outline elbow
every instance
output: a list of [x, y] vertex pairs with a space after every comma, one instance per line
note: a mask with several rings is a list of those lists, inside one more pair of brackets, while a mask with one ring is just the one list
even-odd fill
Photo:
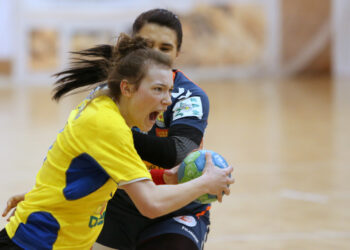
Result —
[[154, 219], [161, 216], [165, 214], [164, 209], [163, 210], [162, 206], [155, 204], [157, 203], [153, 203], [142, 207], [140, 210], [140, 213], [144, 216], [150, 219]]
[[160, 188], [155, 185], [153, 181], [148, 180], [146, 181], [142, 181], [133, 183], [129, 185], [126, 185], [126, 191], [129, 195], [135, 205], [140, 213], [144, 216], [148, 218], [153, 219], [162, 215], [166, 214], [167, 210], [169, 207], [167, 199], [161, 194], [165, 191], [161, 191]]

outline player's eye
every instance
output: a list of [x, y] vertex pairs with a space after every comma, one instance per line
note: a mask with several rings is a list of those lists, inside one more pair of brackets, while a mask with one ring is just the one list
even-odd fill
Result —
[[171, 51], [171, 48], [167, 47], [163, 47], [159, 49], [163, 52], [167, 52]]
[[161, 92], [162, 90], [162, 88], [160, 87], [155, 87], [154, 90], [158, 92]]

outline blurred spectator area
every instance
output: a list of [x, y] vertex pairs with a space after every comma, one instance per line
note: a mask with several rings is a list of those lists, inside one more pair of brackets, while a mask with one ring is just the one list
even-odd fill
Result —
[[331, 20], [331, 0], [283, 0], [281, 8], [282, 12], [282, 50], [281, 59], [282, 63], [285, 67], [286, 73], [302, 73], [323, 74], [327, 74], [331, 73], [331, 34], [330, 30]]
[[11, 74], [11, 61], [8, 59], [0, 59], [0, 75], [10, 76], [9, 75]]
[[[104, 0], [100, 1], [49, 1], [35, 0], [36, 6], [32, 1], [20, 0], [16, 1], [0, 0], [0, 4], [7, 3], [7, 8], [3, 8], [2, 13], [7, 22], [2, 22], [0, 29], [6, 29], [9, 35], [7, 46], [4, 41], [1, 45], [3, 51], [7, 47], [8, 55], [0, 52], [0, 74], [14, 77], [17, 81], [30, 80], [34, 82], [47, 81], [49, 75], [67, 66], [69, 59], [68, 52], [83, 49], [101, 43], [114, 43], [119, 32], [129, 32], [133, 20], [141, 12], [155, 7], [168, 8], [178, 13], [183, 24], [184, 38], [182, 50], [176, 66], [186, 70], [196, 78], [238, 78], [284, 76], [290, 76], [302, 74], [320, 74], [329, 75], [337, 71], [350, 74], [347, 63], [350, 59], [350, 52], [344, 44], [350, 35], [350, 31], [341, 20], [344, 16], [343, 6], [350, 7], [350, 2], [343, 0], [241, 0], [213, 1], [180, 0], [175, 4], [171, 1], [115, 1]], [[336, 65], [343, 70], [333, 69]], [[339, 33], [343, 34], [339, 41]]]

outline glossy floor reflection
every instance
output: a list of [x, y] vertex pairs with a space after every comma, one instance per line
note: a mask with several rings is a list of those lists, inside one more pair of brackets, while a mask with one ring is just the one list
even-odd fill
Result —
[[[211, 229], [205, 250], [248, 249], [350, 249], [350, 169], [348, 165], [350, 161], [350, 81], [332, 81], [326, 78], [301, 78], [299, 79], [264, 81], [246, 81], [211, 83], [199, 82], [209, 95], [211, 106], [209, 123], [204, 142], [205, 148], [213, 150], [223, 155], [235, 168], [236, 183], [231, 187], [231, 195], [225, 198], [222, 204], [213, 204]], [[28, 190], [33, 185], [36, 173], [40, 167], [49, 146], [55, 138], [56, 134], [64, 125], [70, 109], [84, 97], [85, 93], [63, 99], [62, 103], [57, 104], [50, 100], [51, 89], [44, 87], [0, 87], [0, 156], [2, 160], [0, 182], [0, 208], [4, 207], [8, 196]], [[5, 220], [1, 218], [0, 227], [4, 226]]]

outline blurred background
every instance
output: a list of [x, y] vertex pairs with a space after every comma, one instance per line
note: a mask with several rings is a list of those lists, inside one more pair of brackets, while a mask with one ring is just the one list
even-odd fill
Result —
[[349, 7], [346, 0], [246, 0], [207, 1], [191, 0], [167, 1], [147, 0], [143, 1], [135, 0], [124, 1], [118, 0], [78, 0], [74, 1], [62, 0], [1, 0], [0, 14], [2, 38], [0, 42], [0, 73], [11, 78], [13, 84], [47, 84], [51, 74], [63, 68], [69, 61], [68, 51], [81, 49], [100, 43], [114, 43], [119, 32], [129, 32], [131, 23], [140, 12], [153, 7], [167, 8], [177, 12], [182, 21], [185, 37], [181, 56], [178, 65], [196, 78], [233, 79], [239, 78], [289, 76], [300, 74], [318, 74], [337, 76], [349, 76], [350, 50], [347, 46], [349, 42]]
[[[69, 66], [69, 51], [84, 49], [100, 43], [114, 44], [120, 31], [129, 33], [133, 20], [142, 12], [152, 8], [167, 8], [178, 14], [183, 24], [184, 36], [183, 47], [176, 66], [205, 90], [210, 98], [211, 109], [204, 147], [220, 153], [235, 167], [236, 182], [222, 204], [214, 204], [212, 210], [212, 226], [205, 249], [350, 249], [350, 171], [349, 166], [350, 154], [350, 0], [186, 0], [168, 1], [146, 0], [0, 0], [0, 157], [1, 161], [0, 188], [0, 209], [5, 206], [8, 196], [29, 190], [34, 183], [36, 174], [46, 153], [56, 134], [64, 125], [70, 111], [87, 93], [83, 93], [65, 98], [58, 104], [50, 100], [53, 81], [52, 74]], [[1, 228], [6, 224], [5, 219], [0, 219]]]

